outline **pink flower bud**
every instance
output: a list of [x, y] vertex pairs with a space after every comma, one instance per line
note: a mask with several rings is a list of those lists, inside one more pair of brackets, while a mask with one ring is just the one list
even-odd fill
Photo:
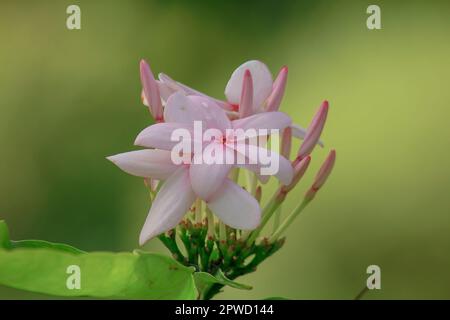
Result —
[[313, 199], [318, 190], [323, 186], [331, 172], [334, 166], [335, 161], [336, 157], [336, 153], [335, 150], [331, 150], [329, 154], [319, 170], [316, 176], [313, 184], [310, 189], [309, 189], [305, 195], [305, 200], [309, 201]]
[[284, 66], [280, 71], [278, 75], [273, 84], [272, 91], [270, 95], [267, 100], [267, 102], [266, 111], [270, 112], [272, 111], [276, 111], [278, 110], [282, 100], [284, 93], [287, 81], [288, 70], [287, 66]]
[[247, 69], [244, 74], [242, 88], [241, 96], [240, 100], [239, 109], [240, 118], [244, 118], [249, 116], [253, 114], [253, 82], [251, 74], [249, 70]]
[[303, 142], [297, 154], [297, 158], [301, 159], [310, 154], [319, 140], [326, 121], [329, 106], [328, 101], [325, 100], [319, 108], [310, 124], [308, 128]]
[[141, 60], [140, 65], [140, 73], [141, 81], [143, 88], [143, 101], [147, 103], [149, 107], [151, 113], [157, 122], [161, 122], [163, 119], [163, 110], [158, 85], [147, 62], [145, 60]]
[[298, 183], [304, 175], [309, 166], [311, 160], [311, 156], [308, 155], [300, 161], [295, 164], [294, 169], [294, 174], [292, 182], [287, 186], [283, 187], [285, 192], [288, 192], [294, 188]]

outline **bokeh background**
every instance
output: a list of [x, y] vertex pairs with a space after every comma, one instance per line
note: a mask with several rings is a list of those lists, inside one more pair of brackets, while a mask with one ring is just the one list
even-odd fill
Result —
[[[279, 296], [297, 299], [353, 299], [365, 285], [367, 265], [378, 264], [382, 272], [382, 290], [365, 295], [369, 299], [450, 298], [450, 208], [449, 185], [450, 171], [449, 126], [450, 108], [450, 2], [446, 1], [220, 1], [43, 1], [0, 1], [0, 218], [7, 220], [14, 240], [35, 238], [68, 243], [85, 250], [129, 251], [137, 247], [138, 234], [148, 210], [147, 192], [140, 179], [126, 175], [106, 160], [105, 156], [133, 149], [135, 135], [152, 121], [141, 102], [138, 64], [141, 57], [149, 60], [155, 73], [163, 71], [183, 82], [217, 97], [223, 97], [223, 90], [232, 70], [248, 59], [261, 59], [276, 73], [282, 65], [289, 65], [289, 80], [282, 110], [290, 113], [296, 122], [306, 126], [322, 99], [329, 99], [331, 107], [324, 137], [326, 148], [316, 150], [313, 156], [314, 165], [305, 180], [309, 182], [330, 148], [336, 148], [338, 153], [335, 171], [316, 199], [288, 231], [286, 246], [253, 274], [240, 280], [255, 287], [251, 292], [227, 288], [220, 298], [261, 298]], [[66, 30], [66, 7], [78, 3], [82, 12], [82, 30]], [[368, 30], [366, 9], [371, 3], [381, 6], [382, 30]], [[0, 287], [0, 298], [46, 298], [41, 295]], [[294, 206], [308, 185], [304, 183], [289, 200], [286, 210]], [[145, 249], [165, 252], [156, 239], [147, 245]]]

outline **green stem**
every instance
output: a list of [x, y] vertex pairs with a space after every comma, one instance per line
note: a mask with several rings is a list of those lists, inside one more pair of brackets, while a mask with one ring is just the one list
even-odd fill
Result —
[[368, 291], [369, 290], [367, 286], [365, 286], [354, 299], [355, 300], [360, 300]]
[[238, 182], [239, 176], [240, 168], [236, 167], [234, 168], [233, 168], [229, 175], [230, 179], [231, 180], [236, 183]]
[[282, 207], [280, 206], [275, 210], [274, 214], [273, 231], [274, 233], [277, 230], [280, 225], [281, 221], [281, 211]]
[[208, 225], [207, 234], [208, 238], [213, 239], [214, 239], [215, 231], [214, 221], [214, 217], [211, 211], [208, 207], [206, 207], [207, 221]]
[[253, 195], [255, 195], [257, 186], [257, 179], [256, 174], [250, 171], [246, 171], [247, 183], [247, 188], [249, 193]]
[[[279, 226], [281, 222], [281, 205], [275, 210], [274, 215], [273, 228], [272, 232], [275, 232]], [[279, 186], [279, 193], [282, 189], [283, 191], [283, 185], [280, 181]]]
[[278, 200], [278, 191], [272, 198], [263, 210], [262, 215], [262, 220], [259, 227], [252, 232], [251, 232], [249, 237], [247, 240], [247, 245], [251, 245], [256, 239], [273, 214], [281, 204], [283, 202]]
[[225, 286], [224, 285], [216, 283], [215, 283], [211, 285], [210, 286], [210, 287], [206, 289], [205, 290], [202, 296], [203, 300], [211, 300], [216, 294], [220, 293], [221, 289]]
[[223, 222], [219, 221], [219, 237], [220, 241], [226, 241], [227, 237], [227, 233], [225, 224]]
[[[178, 261], [182, 263], [185, 263], [187, 259], [184, 256], [179, 249], [175, 239], [175, 237], [169, 236], [164, 235], [166, 234], [162, 234], [158, 237], [160, 240], [172, 254], [174, 258]], [[172, 230], [168, 232], [171, 232], [176, 233], [174, 232], [176, 231]]]
[[273, 234], [270, 238], [269, 241], [271, 242], [277, 240], [289, 226], [303, 210], [308, 204], [310, 201], [304, 199], [294, 210], [286, 219], [282, 224]]

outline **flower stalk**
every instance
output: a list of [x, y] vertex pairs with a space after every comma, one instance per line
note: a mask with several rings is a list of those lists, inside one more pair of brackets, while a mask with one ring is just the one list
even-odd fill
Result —
[[270, 242], [276, 241], [285, 231], [292, 223], [302, 211], [303, 211], [310, 201], [311, 200], [306, 200], [304, 199], [291, 213], [272, 235], [269, 239]]

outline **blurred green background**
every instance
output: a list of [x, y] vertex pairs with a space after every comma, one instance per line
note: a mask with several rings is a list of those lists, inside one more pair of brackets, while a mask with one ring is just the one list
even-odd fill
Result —
[[[138, 246], [137, 238], [148, 210], [147, 193], [142, 180], [125, 174], [105, 160], [105, 156], [131, 150], [135, 135], [151, 121], [146, 108], [141, 104], [138, 64], [141, 57], [149, 60], [155, 73], [163, 71], [182, 82], [220, 98], [231, 72], [247, 59], [261, 59], [275, 74], [283, 64], [289, 65], [289, 80], [282, 110], [290, 113], [296, 122], [306, 126], [322, 99], [329, 99], [331, 108], [324, 136], [326, 149], [317, 149], [313, 155], [314, 165], [305, 179], [309, 182], [330, 148], [337, 148], [337, 162], [333, 175], [315, 200], [288, 232], [286, 246], [253, 274], [240, 280], [255, 287], [249, 292], [228, 288], [219, 298], [259, 298], [281, 296], [298, 299], [352, 299], [365, 286], [367, 265], [375, 264], [381, 267], [382, 290], [367, 293], [366, 298], [450, 298], [450, 199], [449, 194], [450, 160], [448, 119], [450, 115], [450, 1], [236, 1], [8, 1], [2, 0], [0, 7], [0, 146], [0, 217], [10, 225], [13, 240], [35, 238], [68, 243], [85, 250], [129, 251]], [[82, 12], [82, 30], [66, 30], [66, 9], [69, 4], [79, 4]], [[381, 6], [382, 30], [368, 30], [366, 9], [371, 3]], [[46, 297], [0, 286], [0, 298], [41, 298]], [[155, 239], [145, 249], [165, 251]], [[286, 208], [293, 207], [300, 197], [292, 196]], [[300, 196], [308, 184], [304, 184], [294, 191]]]

